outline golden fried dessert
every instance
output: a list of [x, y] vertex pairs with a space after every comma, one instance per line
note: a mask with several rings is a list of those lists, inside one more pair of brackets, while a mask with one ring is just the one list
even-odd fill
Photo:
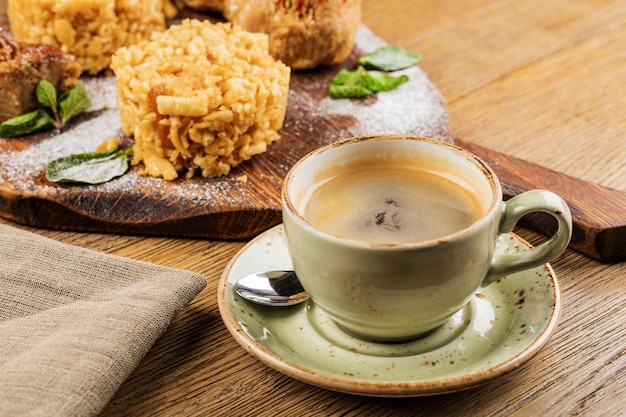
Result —
[[346, 59], [353, 49], [354, 41], [361, 19], [361, 0], [225, 0], [224, 16], [230, 21], [239, 25], [249, 31], [267, 33], [269, 37], [270, 54], [295, 69], [304, 69], [339, 63]]
[[109, 66], [111, 55], [120, 47], [129, 45], [148, 38], [153, 31], [165, 30], [165, 0], [9, 0], [7, 13], [13, 35], [17, 41], [46, 44], [59, 46], [64, 52], [74, 55], [84, 71], [95, 75]]
[[36, 96], [36, 87], [38, 82], [43, 79], [50, 81], [61, 94], [76, 85], [82, 69], [73, 56], [63, 53], [57, 46], [34, 44], [28, 44], [17, 42], [13, 39], [9, 32], [0, 28], [0, 122], [29, 112], [39, 107]]
[[279, 138], [278, 130], [282, 127], [286, 110], [290, 76], [290, 68], [271, 57], [268, 51], [268, 40], [265, 34], [248, 32], [232, 24], [186, 19], [163, 32], [153, 34], [150, 40], [118, 50], [113, 57], [111, 67], [115, 73], [119, 107], [124, 134], [134, 137], [132, 165], [144, 164], [140, 174], [172, 180], [182, 173], [188, 178], [198, 174], [205, 178], [226, 174], [236, 165], [266, 150], [267, 146]]

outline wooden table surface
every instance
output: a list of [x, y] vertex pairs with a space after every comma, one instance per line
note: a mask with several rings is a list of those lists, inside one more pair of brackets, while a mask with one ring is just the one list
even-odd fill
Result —
[[[472, 416], [613, 416], [626, 414], [626, 263], [604, 264], [569, 249], [552, 263], [562, 289], [563, 309], [559, 326], [551, 340], [537, 355], [517, 369], [476, 388], [455, 394], [407, 399], [381, 399], [348, 395], [317, 388], [287, 377], [256, 360], [234, 341], [222, 322], [216, 302], [216, 287], [225, 265], [246, 242], [216, 241], [62, 232], [29, 228], [12, 224], [64, 242], [122, 256], [202, 273], [209, 280], [206, 289], [180, 314], [103, 411], [102, 416], [184, 415], [273, 416], [286, 415], [396, 416], [401, 415]], [[363, 0], [363, 22], [389, 43], [424, 54], [421, 65], [448, 102], [453, 132], [466, 140], [593, 182], [626, 192], [626, 3], [621, 0], [527, 0], [519, 3], [506, 0], [432, 1], [418, 0]], [[517, 232], [532, 243], [541, 242], [541, 236], [521, 228]], [[5, 11], [6, 1], [1, 0], [0, 13]]]

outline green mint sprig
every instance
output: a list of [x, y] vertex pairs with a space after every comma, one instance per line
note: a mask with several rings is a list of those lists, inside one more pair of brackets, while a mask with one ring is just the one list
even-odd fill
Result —
[[392, 90], [403, 84], [409, 80], [407, 75], [401, 75], [397, 77], [380, 72], [366, 71], [363, 67], [359, 66], [356, 70], [351, 71], [343, 69], [336, 75], [331, 83], [329, 90], [329, 94], [331, 98], [357, 98], [364, 97], [379, 92]]
[[99, 184], [109, 181], [126, 173], [129, 167], [129, 155], [132, 149], [120, 150], [115, 149], [110, 151], [90, 153], [74, 154], [58, 158], [48, 163], [45, 170], [45, 176], [50, 181], [60, 183]]
[[389, 72], [408, 68], [418, 63], [422, 59], [422, 55], [418, 53], [411, 53], [399, 47], [393, 46], [386, 46], [364, 55], [356, 62], [360, 65], [367, 69], [379, 70]]
[[422, 59], [422, 55], [411, 53], [401, 48], [393, 46], [385, 46], [361, 57], [357, 62], [358, 68], [352, 71], [343, 68], [333, 79], [328, 93], [331, 98], [360, 98], [383, 91], [393, 90], [409, 80], [408, 75], [393, 76], [385, 73], [407, 68], [414, 65]]
[[0, 125], [0, 137], [9, 138], [23, 135], [37, 131], [47, 126], [53, 121], [50, 117], [47, 112], [42, 109], [39, 109], [32, 112], [19, 116], [7, 120]]
[[57, 91], [52, 83], [44, 79], [39, 81], [36, 87], [36, 94], [39, 104], [51, 111], [52, 117], [48, 112], [43, 109], [38, 109], [20, 116], [7, 120], [0, 125], [0, 137], [8, 138], [25, 135], [52, 126], [58, 129], [63, 129], [68, 120], [72, 118], [86, 110], [91, 106], [91, 102], [84, 86], [81, 82], [74, 87], [57, 98]]

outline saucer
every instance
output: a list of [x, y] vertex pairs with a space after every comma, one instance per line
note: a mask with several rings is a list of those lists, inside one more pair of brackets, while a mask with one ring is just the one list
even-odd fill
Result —
[[[287, 375], [310, 384], [332, 390], [359, 395], [389, 397], [408, 397], [446, 393], [467, 389], [513, 370], [528, 360], [545, 345], [555, 330], [561, 311], [560, 291], [553, 269], [549, 264], [505, 277], [478, 291], [469, 303], [439, 328], [420, 338], [402, 343], [379, 343], [360, 340], [341, 331], [327, 315], [311, 301], [289, 307], [268, 307], [247, 302], [235, 293], [233, 286], [237, 279], [249, 273], [271, 270], [292, 269], [283, 228], [280, 224], [253, 239], [230, 261], [221, 278], [218, 289], [218, 305], [225, 325], [239, 344], [264, 363]], [[495, 251], [507, 253], [525, 250], [531, 246], [514, 233], [499, 237]]]

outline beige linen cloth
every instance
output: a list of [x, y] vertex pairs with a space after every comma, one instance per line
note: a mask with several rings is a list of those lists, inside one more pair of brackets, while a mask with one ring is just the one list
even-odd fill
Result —
[[206, 285], [205, 277], [197, 274], [100, 253], [68, 245], [8, 226], [0, 225], [0, 416], [90, 416], [98, 414], [156, 341], [166, 330], [170, 322]]

